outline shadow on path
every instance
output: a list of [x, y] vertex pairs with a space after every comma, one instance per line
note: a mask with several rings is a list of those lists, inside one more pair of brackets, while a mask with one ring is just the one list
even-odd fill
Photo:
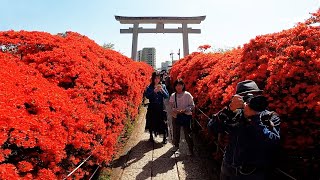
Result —
[[[112, 167], [115, 168], [121, 167], [123, 169], [135, 163], [136, 163], [146, 156], [149, 152], [153, 151], [154, 147], [154, 143], [147, 140], [142, 140], [144, 141], [137, 142], [139, 143], [132, 148], [124, 155], [120, 156], [118, 159], [113, 161]], [[158, 148], [160, 148], [159, 146]]]
[[181, 180], [184, 179], [192, 179], [197, 180], [195, 179], [208, 180], [219, 180], [219, 171], [220, 167], [213, 159], [212, 152], [210, 152], [206, 142], [205, 142], [203, 137], [199, 136], [197, 135], [199, 134], [193, 134], [194, 148], [195, 155], [191, 157], [185, 155], [188, 150], [185, 140], [180, 144], [182, 144], [181, 153], [180, 155], [176, 157], [176, 161], [179, 173], [179, 177]]
[[[174, 153], [176, 153], [170, 149], [168, 151], [163, 154], [159, 157], [153, 159], [153, 161], [149, 161], [143, 168], [142, 166], [143, 171], [135, 177], [139, 180], [144, 180], [145, 178], [144, 174], [150, 170], [150, 168], [152, 169], [151, 174], [152, 177], [156, 177], [158, 175], [162, 174], [166, 174], [166, 177], [169, 177], [168, 176], [167, 172], [170, 175], [178, 177], [176, 169], [176, 163], [174, 158], [170, 158], [170, 157], [174, 157]], [[154, 144], [155, 148], [161, 148], [163, 145], [159, 143], [156, 143]]]

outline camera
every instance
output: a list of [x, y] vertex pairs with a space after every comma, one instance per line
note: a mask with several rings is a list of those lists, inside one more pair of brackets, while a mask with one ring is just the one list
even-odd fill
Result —
[[272, 111], [271, 113], [263, 114], [260, 118], [260, 122], [261, 120], [262, 124], [270, 127], [271, 125], [271, 119], [273, 115]]
[[247, 104], [249, 100], [253, 97], [255, 96], [251, 93], [250, 93], [246, 94], [246, 95], [242, 97], [244, 102], [247, 102]]

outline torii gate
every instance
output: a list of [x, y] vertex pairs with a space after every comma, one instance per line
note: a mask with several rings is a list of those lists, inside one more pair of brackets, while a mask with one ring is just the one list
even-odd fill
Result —
[[[188, 33], [195, 33], [199, 34], [201, 33], [201, 29], [196, 29], [188, 28], [188, 24], [200, 24], [206, 17], [207, 16], [185, 17], [131, 17], [119, 16], [115, 16], [115, 19], [121, 23], [122, 24], [133, 24], [133, 28], [125, 29], [120, 29], [120, 33], [131, 33], [133, 34], [132, 39], [132, 49], [131, 58], [135, 60], [137, 60], [137, 52], [138, 34], [141, 33], [182, 33], [183, 37], [183, 50], [184, 56], [188, 56], [189, 52]], [[164, 28], [164, 24], [182, 24], [182, 27], [178, 27], [177, 29], [168, 28]], [[156, 28], [145, 28], [139, 27], [139, 24], [156, 24]]]

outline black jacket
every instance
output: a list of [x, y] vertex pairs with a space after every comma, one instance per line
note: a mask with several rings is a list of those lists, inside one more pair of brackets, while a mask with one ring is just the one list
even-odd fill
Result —
[[[210, 121], [208, 125], [209, 129], [215, 133], [219, 133], [226, 132], [230, 135], [230, 139], [229, 143], [226, 147], [223, 162], [236, 167], [241, 166], [246, 166], [267, 167], [274, 162], [274, 155], [277, 150], [280, 140], [280, 118], [274, 113], [266, 110], [252, 117], [250, 117], [251, 121], [250, 122], [245, 118], [243, 114], [243, 110], [239, 110], [235, 113], [230, 110], [226, 107], [216, 114]], [[270, 120], [274, 123], [274, 127], [270, 127], [266, 122]], [[264, 118], [268, 116], [267, 121], [263, 121], [260, 119], [266, 119]]]

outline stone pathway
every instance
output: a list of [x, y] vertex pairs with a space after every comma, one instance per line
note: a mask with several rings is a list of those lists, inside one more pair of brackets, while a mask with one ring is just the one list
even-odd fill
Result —
[[[150, 133], [144, 132], [146, 107], [141, 112], [135, 129], [128, 143], [126, 152], [123, 152], [123, 155], [114, 161], [111, 179], [114, 180], [160, 180], [164, 179], [169, 180], [182, 180], [186, 179], [203, 180], [214, 180], [219, 179], [216, 166], [211, 159], [209, 154], [204, 149], [202, 144], [199, 144], [195, 137], [195, 156], [188, 156], [187, 153], [188, 149], [183, 133], [181, 136], [180, 149], [176, 152], [171, 151], [172, 146], [171, 141], [171, 135], [169, 135], [169, 142], [165, 145], [162, 144], [162, 137], [156, 137], [154, 143], [148, 141]], [[171, 124], [171, 119], [169, 119], [169, 124]], [[171, 125], [169, 125], [170, 129], [171, 131]]]

